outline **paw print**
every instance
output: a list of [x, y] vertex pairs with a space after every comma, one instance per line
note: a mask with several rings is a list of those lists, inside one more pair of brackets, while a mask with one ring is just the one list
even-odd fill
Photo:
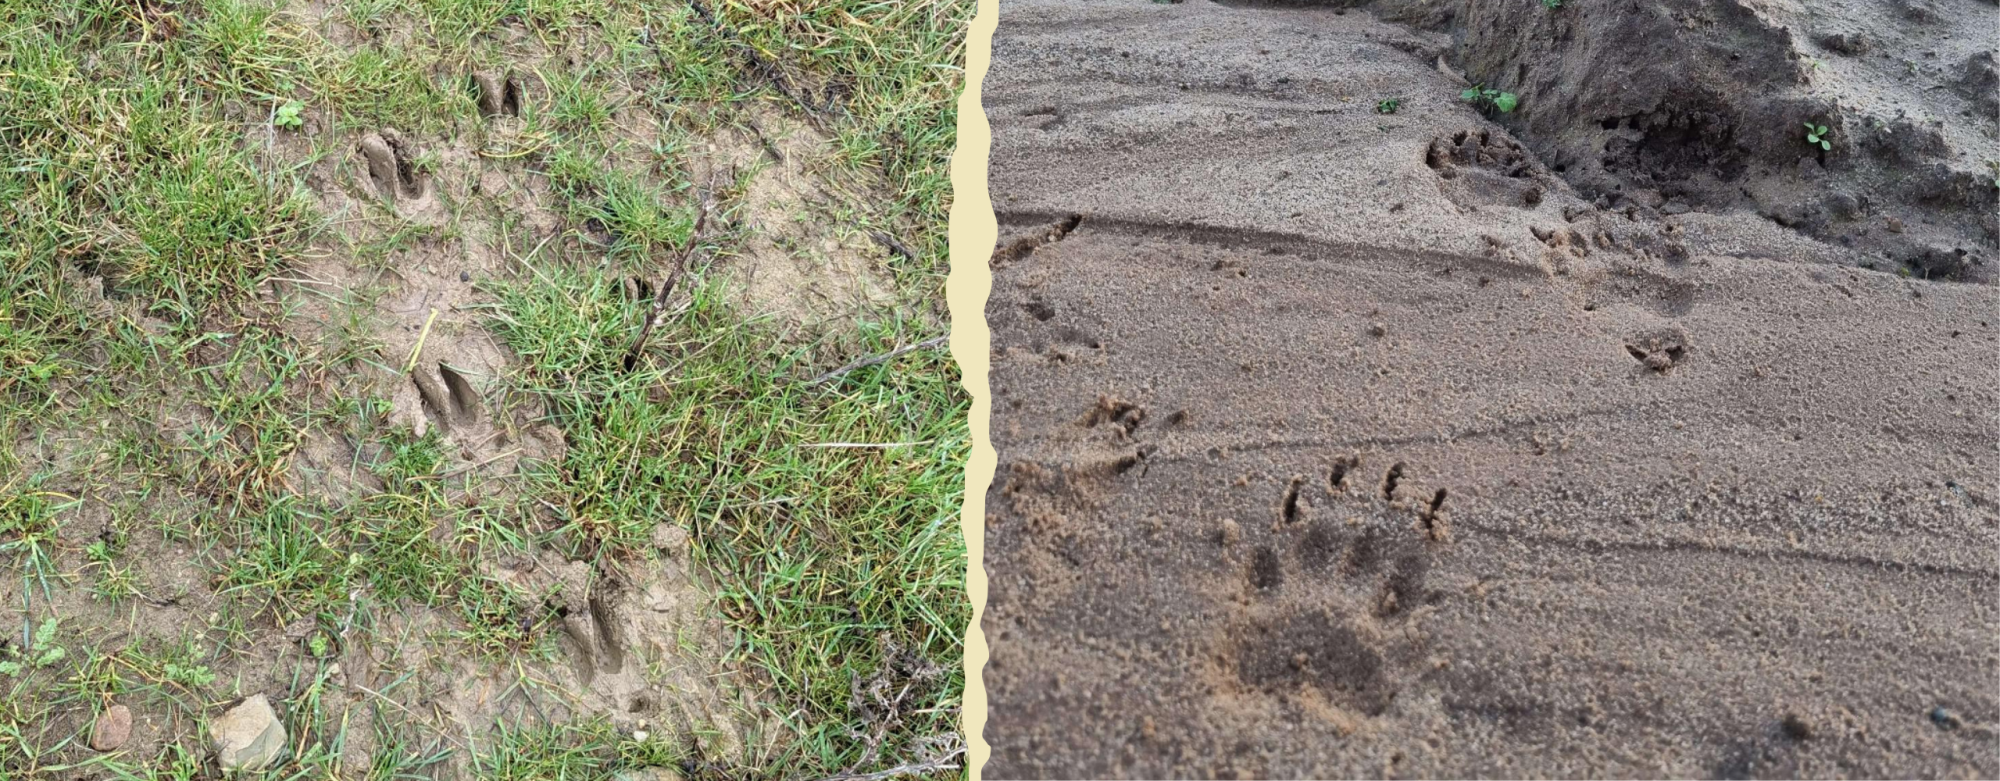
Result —
[[1320, 472], [1323, 480], [1302, 473], [1287, 480], [1279, 500], [1272, 544], [1255, 546], [1245, 565], [1249, 600], [1241, 620], [1230, 631], [1224, 654], [1230, 673], [1244, 688], [1286, 701], [1315, 699], [1340, 712], [1370, 716], [1383, 714], [1422, 661], [1422, 636], [1415, 626], [1423, 606], [1443, 598], [1427, 584], [1435, 557], [1448, 543], [1447, 488], [1421, 490], [1415, 469], [1400, 460], [1378, 467], [1352, 455], [1337, 459]]

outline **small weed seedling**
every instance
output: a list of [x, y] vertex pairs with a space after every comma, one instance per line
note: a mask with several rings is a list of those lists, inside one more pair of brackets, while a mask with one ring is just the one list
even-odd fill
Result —
[[1401, 101], [1399, 98], [1390, 98], [1379, 101], [1376, 105], [1377, 113], [1386, 115], [1394, 114], [1399, 110]]
[[279, 127], [291, 130], [297, 130], [303, 127], [302, 113], [304, 106], [300, 101], [292, 100], [282, 105], [276, 110], [274, 124]]
[[0, 659], [0, 675], [17, 676], [27, 671], [48, 667], [62, 660], [67, 655], [65, 649], [54, 643], [58, 620], [52, 617], [39, 625], [34, 633], [34, 643], [28, 650], [12, 652], [11, 658]]
[[1809, 144], [1816, 144], [1826, 151], [1831, 151], [1831, 146], [1829, 138], [1830, 132], [1828, 126], [1822, 125], [1816, 126], [1809, 122], [1804, 124], [1807, 130], [1806, 139]]
[[1489, 107], [1503, 113], [1509, 113], [1518, 106], [1518, 96], [1513, 93], [1483, 87], [1483, 85], [1477, 85], [1461, 92], [1461, 98], [1483, 108]]
[[1548, 9], [1553, 10], [1561, 8], [1563, 4], [1563, 0], [1541, 0], [1542, 5]]

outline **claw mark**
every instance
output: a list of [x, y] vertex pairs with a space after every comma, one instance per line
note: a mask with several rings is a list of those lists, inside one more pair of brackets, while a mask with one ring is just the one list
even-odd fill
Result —
[[1443, 515], [1443, 507], [1449, 491], [1444, 488], [1439, 488], [1425, 509], [1420, 512], [1420, 518], [1428, 538], [1433, 541], [1442, 542], [1449, 539], [1449, 526]]
[[1331, 492], [1338, 494], [1346, 491], [1345, 481], [1350, 471], [1359, 465], [1359, 456], [1345, 456], [1336, 458], [1329, 476], [1329, 487]]
[[1395, 501], [1395, 494], [1404, 472], [1406, 465], [1402, 462], [1397, 462], [1389, 468], [1382, 484], [1382, 494], [1385, 500]]
[[1281, 520], [1286, 524], [1297, 523], [1299, 513], [1299, 494], [1304, 481], [1304, 476], [1294, 476], [1290, 481], [1283, 496], [1281, 504]]

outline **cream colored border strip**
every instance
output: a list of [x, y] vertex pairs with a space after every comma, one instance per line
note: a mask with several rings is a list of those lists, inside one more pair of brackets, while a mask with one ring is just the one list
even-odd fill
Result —
[[972, 398], [968, 419], [972, 443], [965, 474], [965, 494], [960, 523], [968, 551], [966, 590], [973, 609], [965, 640], [965, 687], [961, 719], [967, 742], [966, 766], [968, 778], [977, 781], [991, 750], [982, 737], [986, 716], [986, 695], [981, 675], [989, 653], [980, 626], [987, 598], [987, 580], [983, 564], [984, 499], [997, 465], [989, 434], [991, 404], [988, 383], [990, 336], [983, 312], [991, 287], [989, 261], [997, 239], [997, 224], [989, 197], [987, 176], [990, 130], [981, 102], [981, 87], [988, 68], [1000, 0], [980, 0], [966, 39], [965, 87], [958, 104], [956, 143], [951, 165], [953, 196], [948, 233], [951, 267], [946, 286], [951, 322], [950, 350], [961, 371], [963, 385]]

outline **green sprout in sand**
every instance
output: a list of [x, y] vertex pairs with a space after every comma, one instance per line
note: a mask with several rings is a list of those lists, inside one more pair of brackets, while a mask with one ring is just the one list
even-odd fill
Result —
[[1461, 92], [1461, 99], [1465, 100], [1479, 106], [1489, 106], [1504, 114], [1512, 111], [1518, 106], [1519, 100], [1516, 94], [1495, 89], [1485, 88], [1481, 85], [1476, 85]]

